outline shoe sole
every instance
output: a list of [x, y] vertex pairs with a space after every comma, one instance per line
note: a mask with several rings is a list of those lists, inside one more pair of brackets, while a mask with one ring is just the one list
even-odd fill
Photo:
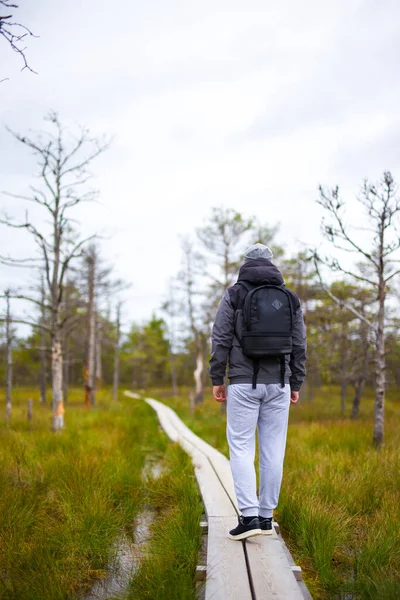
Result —
[[273, 530], [271, 529], [269, 530], [261, 530], [263, 536], [264, 535], [271, 535], [273, 534]]
[[233, 540], [241, 540], [246, 539], [253, 536], [262, 535], [262, 530], [258, 528], [257, 528], [242, 533], [235, 536], [233, 536], [229, 532], [228, 537]]

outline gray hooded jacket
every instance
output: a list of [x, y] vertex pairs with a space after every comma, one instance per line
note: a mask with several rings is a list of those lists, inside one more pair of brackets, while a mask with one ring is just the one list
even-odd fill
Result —
[[[229, 365], [229, 377], [230, 383], [252, 383], [254, 362], [243, 354], [239, 341], [242, 331], [242, 310], [237, 308], [246, 292], [242, 286], [235, 284], [226, 291], [220, 303], [215, 319], [212, 332], [212, 351], [209, 372], [213, 385], [223, 385], [227, 365]], [[299, 391], [305, 377], [306, 345], [306, 337], [304, 321], [299, 299], [293, 291], [287, 290], [291, 294], [294, 314], [293, 325], [293, 350], [291, 355], [286, 357], [285, 383], [290, 383], [292, 391]], [[279, 270], [268, 259], [257, 259], [246, 263], [240, 268], [238, 281], [246, 281], [255, 287], [266, 284], [283, 285], [283, 279]], [[281, 383], [281, 368], [279, 358], [272, 357], [260, 360], [257, 382], [266, 384], [271, 383]]]

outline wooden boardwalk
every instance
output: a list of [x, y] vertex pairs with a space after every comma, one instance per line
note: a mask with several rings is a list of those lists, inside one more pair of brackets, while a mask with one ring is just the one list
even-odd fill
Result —
[[[237, 525], [238, 510], [229, 462], [226, 457], [192, 432], [181, 420], [172, 409], [157, 400], [146, 398], [145, 400], [157, 413], [161, 426], [170, 438], [181, 445], [192, 458], [208, 521], [208, 531], [207, 554], [205, 600], [312, 600], [310, 595], [301, 577], [301, 568], [296, 566], [279, 532], [279, 526], [275, 522], [273, 534], [268, 536], [255, 536], [244, 541], [232, 541], [227, 536], [228, 530]], [[129, 397], [140, 398], [137, 394], [125, 392]]]

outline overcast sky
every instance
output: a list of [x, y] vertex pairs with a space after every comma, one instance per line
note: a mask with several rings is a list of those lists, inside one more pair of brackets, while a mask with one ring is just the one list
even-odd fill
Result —
[[[126, 319], [145, 319], [159, 306], [169, 278], [179, 270], [180, 254], [179, 235], [194, 232], [215, 206], [231, 207], [270, 224], [281, 222], [280, 240], [292, 252], [302, 243], [318, 244], [321, 213], [315, 202], [318, 183], [341, 186], [350, 200], [366, 176], [376, 181], [387, 168], [399, 179], [400, 115], [400, 4], [395, 1], [362, 0], [309, 1], [161, 0], [107, 2], [100, 0], [21, 0], [17, 18], [40, 37], [28, 41], [27, 58], [38, 75], [20, 71], [21, 62], [0, 39], [0, 78], [10, 77], [0, 85], [0, 189], [25, 194], [35, 172], [35, 159], [4, 130], [5, 125], [22, 132], [43, 127], [42, 118], [50, 108], [58, 111], [64, 124], [79, 123], [88, 126], [93, 134], [113, 136], [112, 146], [93, 166], [93, 185], [100, 191], [100, 203], [79, 213], [83, 233], [102, 231], [110, 238], [102, 243], [104, 257], [115, 263], [117, 274], [134, 284], [127, 297]], [[21, 238], [2, 229], [0, 254], [21, 253]], [[2, 288], [17, 276], [0, 266], [0, 284]], [[13, 204], [1, 195], [0, 204], [13, 214]], [[354, 201], [349, 208], [349, 219], [357, 219]]]

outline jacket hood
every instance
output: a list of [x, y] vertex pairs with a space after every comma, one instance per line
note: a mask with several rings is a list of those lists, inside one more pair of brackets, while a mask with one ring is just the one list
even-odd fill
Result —
[[284, 282], [282, 275], [276, 266], [268, 259], [253, 259], [242, 265], [239, 272], [238, 281], [246, 281], [252, 284], [257, 285], [269, 284], [278, 285], [282, 285]]

